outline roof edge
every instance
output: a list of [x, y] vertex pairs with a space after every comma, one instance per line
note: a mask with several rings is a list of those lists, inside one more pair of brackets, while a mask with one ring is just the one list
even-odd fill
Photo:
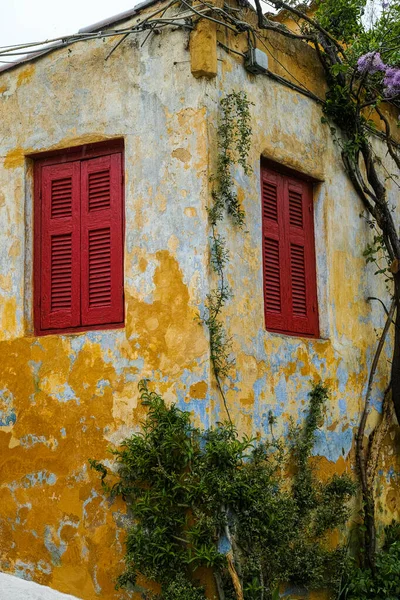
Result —
[[145, 0], [139, 3], [133, 8], [105, 19], [94, 24], [81, 28], [78, 33], [90, 33], [100, 31], [107, 28], [111, 25], [119, 23], [130, 18], [134, 16], [143, 9], [151, 6], [152, 5], [164, 1], [162, 0]]
[[[129, 19], [137, 14], [142, 10], [155, 4], [163, 2], [165, 0], [145, 0], [139, 3], [133, 8], [127, 11], [115, 15], [91, 25], [80, 29], [77, 33], [95, 33], [107, 28], [111, 25], [116, 24]], [[65, 47], [69, 45], [68, 41], [61, 41], [50, 44], [34, 53], [35, 54], [25, 56], [18, 60], [5, 64], [0, 64], [0, 76], [3, 72], [7, 72], [24, 64], [36, 61], [40, 57], [61, 48]], [[66, 40], [74, 37], [74, 33], [65, 37]]]

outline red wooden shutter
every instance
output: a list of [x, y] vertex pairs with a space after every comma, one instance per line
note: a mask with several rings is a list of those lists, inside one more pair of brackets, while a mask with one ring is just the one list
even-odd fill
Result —
[[284, 333], [318, 336], [318, 321], [313, 219], [312, 186], [305, 181], [284, 175], [263, 167], [262, 173], [263, 242], [264, 286], [265, 316], [267, 329]]
[[43, 167], [42, 172], [41, 199], [40, 282], [40, 324], [42, 329], [53, 329], [75, 327], [80, 325], [80, 164], [79, 161]]
[[123, 242], [121, 154], [112, 155], [83, 161], [81, 169], [81, 246], [82, 258], [81, 285], [82, 325], [93, 325], [122, 323], [124, 313], [123, 290]]
[[286, 327], [286, 316], [287, 310], [284, 292], [285, 274], [281, 272], [285, 257], [284, 236], [284, 214], [282, 181], [279, 174], [270, 171], [262, 170], [262, 199], [263, 221], [263, 253], [264, 275], [264, 295], [266, 319], [268, 328], [281, 330]]
[[285, 188], [284, 194], [287, 204], [287, 233], [290, 263], [290, 274], [288, 290], [289, 300], [289, 329], [294, 332], [302, 333], [308, 335], [318, 335], [318, 322], [314, 240], [313, 217], [313, 204], [310, 184], [304, 181], [287, 177], [284, 184]]

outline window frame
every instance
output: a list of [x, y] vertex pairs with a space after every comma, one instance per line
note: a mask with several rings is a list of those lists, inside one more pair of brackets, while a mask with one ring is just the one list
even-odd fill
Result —
[[[260, 166], [260, 201], [262, 233], [261, 245], [262, 251], [262, 266], [263, 302], [264, 324], [266, 331], [274, 334], [300, 338], [319, 339], [321, 330], [319, 312], [318, 283], [318, 279], [316, 255], [316, 247], [314, 209], [314, 185], [321, 182], [312, 177], [263, 157], [261, 157]], [[310, 256], [305, 269], [305, 276], [307, 280], [311, 275], [311, 291], [313, 303], [315, 309], [313, 315], [309, 312], [307, 316], [313, 332], [307, 333], [286, 327], [272, 326], [266, 322], [271, 313], [267, 313], [266, 292], [265, 240], [265, 224], [264, 213], [263, 182], [265, 171], [271, 172], [286, 179], [285, 187], [289, 186], [290, 180], [299, 182], [303, 185], [307, 185], [307, 201], [310, 207], [310, 216], [307, 231], [305, 228], [305, 237], [311, 236], [311, 241], [308, 240], [310, 248]], [[282, 316], [283, 325], [288, 325], [289, 320], [293, 318], [293, 313], [288, 313]], [[287, 224], [283, 225], [286, 229]]]
[[[78, 334], [86, 331], [120, 329], [125, 327], [125, 301], [124, 278], [125, 232], [125, 175], [124, 140], [119, 138], [110, 140], [39, 153], [31, 154], [27, 157], [33, 160], [33, 283], [33, 313], [34, 335], [39, 336], [58, 334]], [[121, 154], [121, 200], [122, 230], [121, 249], [122, 271], [122, 287], [123, 295], [122, 299], [123, 317], [121, 322], [92, 325], [81, 325], [76, 327], [45, 329], [41, 327], [41, 286], [42, 204], [41, 192], [42, 188], [42, 170], [45, 166], [66, 164], [70, 162], [87, 160], [104, 156], [108, 156], [114, 154]]]

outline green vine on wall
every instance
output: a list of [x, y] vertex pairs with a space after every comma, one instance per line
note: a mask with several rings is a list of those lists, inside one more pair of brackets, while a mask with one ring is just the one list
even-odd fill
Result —
[[[310, 461], [317, 430], [322, 424], [327, 391], [322, 385], [315, 386], [309, 394], [310, 401], [303, 425], [292, 424], [287, 444], [271, 439], [261, 443], [247, 437], [240, 438], [234, 426], [228, 423], [206, 430], [194, 427], [189, 412], [180, 410], [175, 404], [168, 406], [160, 395], [148, 389], [146, 380], [139, 383], [141, 402], [148, 410], [139, 432], [126, 439], [113, 453], [117, 463], [111, 474], [103, 463], [90, 461], [92, 468], [99, 472], [104, 490], [113, 497], [119, 496], [126, 502], [129, 521], [126, 542], [125, 570], [119, 579], [119, 585], [140, 592], [144, 600], [202, 600], [215, 597], [214, 593], [206, 592], [201, 583], [201, 573], [206, 569], [214, 577], [217, 600], [276, 600], [281, 584], [287, 583], [312, 589], [328, 588], [332, 594], [338, 591], [346, 561], [346, 547], [330, 548], [329, 534], [346, 523], [349, 515], [348, 501], [355, 494], [356, 484], [346, 474], [323, 481], [318, 478]], [[161, 591], [154, 594], [139, 584], [139, 576], [157, 583]]]
[[241, 91], [237, 92], [233, 91], [222, 99], [220, 103], [221, 114], [217, 133], [218, 143], [218, 153], [216, 174], [211, 178], [213, 184], [212, 197], [212, 203], [208, 210], [209, 221], [211, 226], [210, 247], [210, 254], [211, 266], [218, 279], [217, 286], [207, 295], [204, 312], [201, 321], [208, 328], [210, 340], [210, 357], [218, 387], [222, 397], [229, 420], [231, 420], [223, 387], [223, 379], [229, 376], [234, 362], [231, 351], [231, 340], [227, 335], [221, 313], [225, 305], [232, 295], [232, 291], [227, 282], [225, 270], [229, 257], [225, 239], [217, 230], [226, 212], [235, 227], [243, 229], [245, 222], [245, 214], [239, 200], [232, 173], [235, 166], [240, 165], [247, 176], [252, 172], [248, 160], [252, 132], [250, 122], [250, 103], [245, 92]]

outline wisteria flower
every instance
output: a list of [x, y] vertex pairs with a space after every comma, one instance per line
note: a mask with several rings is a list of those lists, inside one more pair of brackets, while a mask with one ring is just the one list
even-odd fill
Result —
[[400, 94], [400, 68], [394, 67], [389, 67], [386, 69], [385, 76], [383, 81], [384, 87], [384, 95], [387, 97], [392, 97], [396, 96]]
[[385, 71], [386, 67], [382, 60], [379, 52], [374, 51], [366, 53], [359, 58], [357, 62], [357, 68], [360, 73], [365, 74], [374, 74], [381, 71]]

